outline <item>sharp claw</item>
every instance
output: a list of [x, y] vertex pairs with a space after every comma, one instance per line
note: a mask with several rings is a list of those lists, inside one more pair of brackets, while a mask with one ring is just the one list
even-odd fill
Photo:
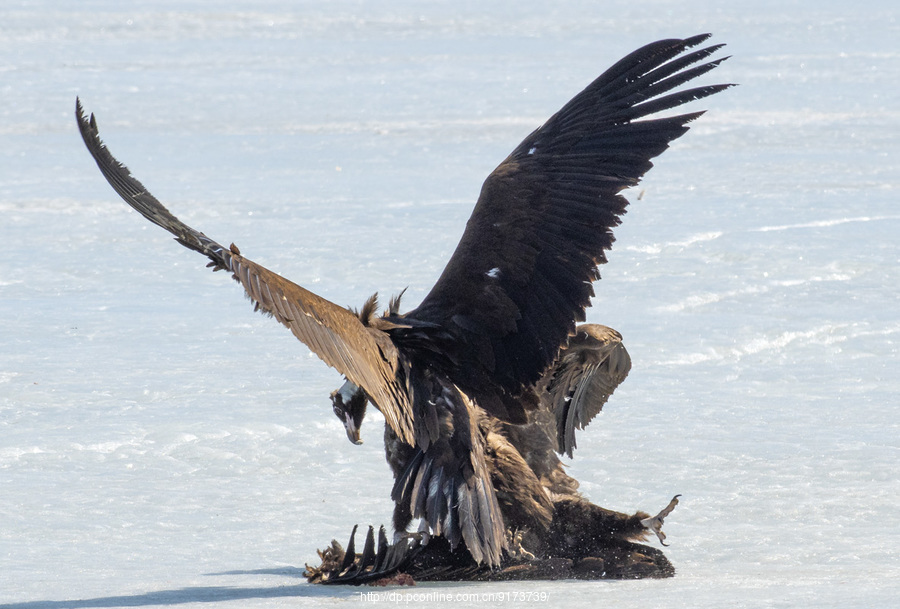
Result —
[[675, 506], [679, 503], [678, 499], [681, 495], [680, 494], [675, 496], [665, 508], [659, 512], [656, 516], [644, 519], [640, 522], [644, 527], [654, 532], [663, 546], [669, 546], [665, 543], [666, 535], [662, 530], [662, 526], [665, 518], [674, 510]]
[[527, 550], [523, 545], [524, 533], [522, 530], [516, 530], [514, 531], [507, 529], [507, 542], [509, 555], [514, 558], [526, 561], [532, 561], [535, 559], [535, 555]]
[[394, 533], [393, 544], [397, 544], [411, 540], [423, 547], [427, 545], [431, 538], [430, 532], [423, 530], [421, 531], [412, 532], [402, 531], [398, 531]]

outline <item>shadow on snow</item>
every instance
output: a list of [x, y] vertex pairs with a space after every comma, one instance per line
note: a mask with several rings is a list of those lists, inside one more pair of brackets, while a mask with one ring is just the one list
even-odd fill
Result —
[[[114, 607], [171, 606], [192, 603], [207, 603], [256, 599], [294, 597], [331, 597], [344, 598], [359, 595], [359, 590], [352, 587], [337, 587], [312, 585], [305, 582], [299, 584], [279, 585], [268, 587], [198, 586], [169, 590], [162, 590], [130, 595], [122, 595], [73, 600], [41, 600], [0, 604], [0, 609], [80, 609]], [[211, 576], [238, 575], [282, 575], [292, 577], [301, 577], [304, 569], [289, 567], [245, 571], [234, 571], [207, 574]]]

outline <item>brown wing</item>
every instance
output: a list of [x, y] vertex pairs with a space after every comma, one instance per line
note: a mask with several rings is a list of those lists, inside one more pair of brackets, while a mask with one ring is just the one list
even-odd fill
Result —
[[548, 379], [546, 391], [542, 395], [542, 405], [552, 411], [556, 425], [557, 451], [566, 454], [571, 458], [576, 447], [575, 430], [584, 428], [599, 412], [617, 387], [627, 376], [631, 368], [631, 359], [623, 344], [621, 335], [613, 329], [597, 324], [585, 324], [578, 326], [576, 333], [561, 351], [557, 364], [547, 374]]
[[104, 176], [118, 194], [132, 207], [147, 219], [173, 234], [179, 243], [209, 257], [214, 270], [228, 270], [243, 287], [257, 309], [271, 315], [285, 326], [320, 358], [367, 392], [400, 438], [411, 445], [414, 441], [411, 406], [408, 402], [408, 393], [399, 380], [406, 377], [397, 350], [386, 334], [363, 325], [355, 314], [313, 293], [242, 256], [236, 246], [225, 247], [181, 222], [135, 179], [127, 168], [115, 159], [100, 139], [95, 118], [85, 118], [80, 101], [76, 99], [76, 116], [81, 134], [88, 149]]
[[606, 261], [604, 253], [613, 243], [612, 227], [618, 225], [628, 201], [617, 193], [635, 184], [652, 165], [650, 159], [662, 153], [703, 112], [646, 120], [636, 120], [718, 92], [731, 85], [706, 86], [661, 95], [714, 68], [721, 60], [695, 65], [723, 46], [719, 45], [681, 54], [709, 37], [705, 34], [684, 40], [664, 40], [645, 46], [616, 63], [531, 135], [488, 177], [458, 247], [431, 292], [407, 317], [437, 324], [449, 335], [443, 350], [463, 358], [449, 376], [490, 410], [484, 395], [521, 394], [541, 377], [578, 321], [584, 321], [584, 311], [593, 295], [591, 282], [599, 278], [597, 265]]

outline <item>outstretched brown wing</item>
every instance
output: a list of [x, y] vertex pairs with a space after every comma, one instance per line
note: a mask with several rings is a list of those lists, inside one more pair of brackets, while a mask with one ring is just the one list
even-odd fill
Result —
[[[721, 91], [731, 85], [713, 85], [667, 93], [718, 65], [722, 59], [698, 64], [720, 48], [722, 44], [684, 53], [709, 37], [702, 35], [683, 40], [663, 40], [643, 47], [616, 63], [521, 143], [486, 179], [476, 206], [452, 258], [429, 294], [407, 317], [437, 324], [449, 335], [443, 350], [455, 353], [461, 361], [450, 377], [490, 410], [490, 396], [523, 394], [556, 358], [558, 350], [583, 316], [593, 294], [591, 282], [599, 278], [597, 265], [606, 262], [604, 253], [613, 243], [612, 227], [617, 226], [628, 202], [618, 192], [635, 184], [652, 165], [650, 159], [662, 153], [702, 112], [643, 120], [639, 119]], [[523, 417], [514, 411], [508, 421]]]
[[571, 458], [576, 447], [575, 434], [576, 429], [583, 429], [601, 410], [618, 385], [625, 379], [631, 368], [631, 359], [623, 344], [621, 335], [613, 329], [597, 324], [583, 324], [578, 327], [575, 334], [561, 351], [557, 363], [547, 374], [546, 390], [541, 396], [543, 406], [552, 411], [556, 425], [557, 451], [566, 454]]
[[81, 134], [88, 149], [104, 176], [118, 194], [132, 207], [147, 219], [173, 234], [179, 243], [210, 258], [213, 270], [228, 270], [244, 288], [257, 309], [271, 315], [285, 326], [320, 358], [367, 392], [400, 438], [411, 445], [414, 441], [412, 414], [407, 391], [400, 384], [406, 375], [399, 369], [402, 364], [395, 346], [383, 332], [364, 326], [355, 314], [319, 296], [242, 256], [236, 246], [225, 247], [181, 222], [135, 179], [127, 168], [115, 159], [101, 140], [94, 117], [85, 118], [80, 101], [76, 99], [76, 115]]

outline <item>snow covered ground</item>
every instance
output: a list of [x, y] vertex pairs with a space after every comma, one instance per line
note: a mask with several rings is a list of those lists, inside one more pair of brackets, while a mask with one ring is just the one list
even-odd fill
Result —
[[[0, 608], [192, 606], [289, 607], [373, 602], [535, 604], [576, 607], [889, 607], [900, 597], [898, 554], [900, 339], [900, 47], [895, 1], [636, 2], [366, 2], [9, 0], [0, 14]], [[358, 306], [374, 290], [386, 295], [406, 287], [408, 308], [422, 299], [455, 246], [484, 178], [523, 137], [620, 56], [653, 39], [711, 31], [733, 57], [706, 82], [739, 82], [742, 86], [695, 105], [711, 110], [656, 163], [620, 230], [589, 318], [621, 330], [636, 366], [605, 411], [581, 436], [571, 470], [595, 502], [620, 510], [658, 510], [677, 492], [684, 500], [666, 523], [677, 577], [666, 581], [421, 585], [387, 597], [305, 584], [301, 570], [333, 536], [344, 542], [353, 524], [390, 522], [390, 474], [382, 457], [380, 417], [370, 415], [362, 448], [349, 445], [326, 397], [342, 380], [273, 321], [251, 313], [237, 286], [128, 209], [105, 183], [79, 140], [73, 116], [75, 95], [96, 115], [108, 145], [160, 199], [188, 223], [338, 303]]]

